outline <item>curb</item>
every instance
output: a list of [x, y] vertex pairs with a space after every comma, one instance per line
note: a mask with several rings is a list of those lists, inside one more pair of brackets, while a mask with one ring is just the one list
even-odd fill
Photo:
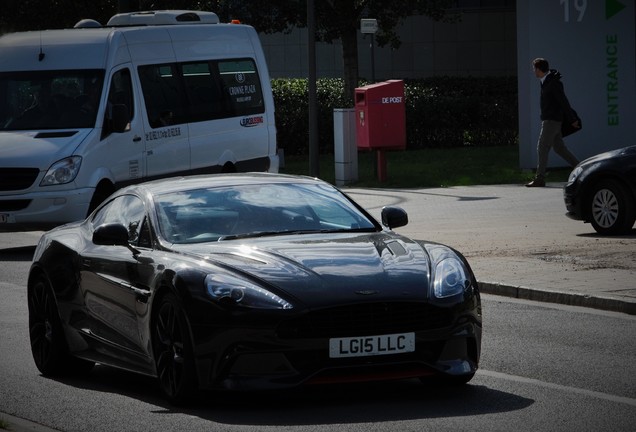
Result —
[[43, 425], [18, 417], [13, 416], [2, 412], [0, 412], [0, 418], [4, 420], [8, 425], [7, 431], [12, 432], [60, 432], [56, 429], [53, 429]]
[[481, 293], [510, 297], [520, 299], [574, 306], [584, 307], [636, 315], [636, 303], [615, 298], [585, 295], [578, 293], [543, 290], [536, 289], [520, 286], [514, 286], [497, 283], [482, 281], [478, 281]]

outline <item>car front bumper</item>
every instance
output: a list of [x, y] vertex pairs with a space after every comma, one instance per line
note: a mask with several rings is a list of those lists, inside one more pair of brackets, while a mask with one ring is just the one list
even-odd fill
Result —
[[[205, 326], [194, 329], [202, 338], [195, 342], [196, 361], [200, 387], [211, 389], [240, 390], [251, 390], [285, 388], [314, 384], [372, 381], [426, 377], [435, 375], [472, 376], [477, 369], [480, 357], [482, 328], [479, 301], [473, 301], [471, 309], [461, 305], [453, 308], [441, 308], [450, 315], [447, 325], [432, 329], [415, 330], [415, 351], [406, 353], [341, 358], [331, 358], [329, 352], [329, 338], [322, 335], [318, 337], [289, 337], [289, 333], [281, 332], [281, 326], [237, 327], [220, 331]], [[389, 330], [371, 329], [361, 334], [362, 330], [344, 331], [334, 337], [385, 334], [401, 330], [393, 328]]]

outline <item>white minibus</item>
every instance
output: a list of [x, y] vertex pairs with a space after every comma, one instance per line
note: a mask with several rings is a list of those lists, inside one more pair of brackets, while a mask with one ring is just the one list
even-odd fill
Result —
[[39, 230], [82, 219], [116, 189], [127, 184], [168, 176], [239, 171], [278, 171], [274, 106], [269, 75], [258, 35], [252, 26], [238, 24], [222, 24], [215, 13], [195, 11], [151, 11], [115, 15], [104, 27], [92, 20], [84, 20], [71, 29], [23, 32], [4, 35], [0, 40], [0, 231]]

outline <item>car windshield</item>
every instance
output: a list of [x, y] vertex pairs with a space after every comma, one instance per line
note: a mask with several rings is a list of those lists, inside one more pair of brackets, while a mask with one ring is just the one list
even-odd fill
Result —
[[164, 194], [156, 197], [156, 203], [161, 235], [171, 243], [198, 243], [202, 242], [232, 240], [240, 238], [306, 233], [327, 232], [377, 231], [379, 226], [336, 189], [328, 185], [310, 184], [266, 183], [182, 191]]
[[97, 112], [103, 85], [104, 72], [100, 70], [63, 70], [61, 71], [12, 72], [0, 73], [0, 130], [28, 130], [89, 128], [95, 126]]

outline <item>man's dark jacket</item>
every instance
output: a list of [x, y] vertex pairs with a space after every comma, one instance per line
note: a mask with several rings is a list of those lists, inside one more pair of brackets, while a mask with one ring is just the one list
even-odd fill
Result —
[[568, 100], [564, 92], [564, 88], [561, 79], [561, 73], [554, 69], [551, 69], [546, 76], [541, 86], [540, 109], [541, 107], [541, 120], [551, 120], [571, 123], [576, 120], [573, 114]]

